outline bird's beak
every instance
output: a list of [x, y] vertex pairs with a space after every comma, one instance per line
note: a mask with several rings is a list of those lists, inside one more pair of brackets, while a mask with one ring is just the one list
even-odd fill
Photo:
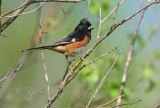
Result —
[[94, 29], [91, 25], [88, 29], [89, 30], [93, 30]]

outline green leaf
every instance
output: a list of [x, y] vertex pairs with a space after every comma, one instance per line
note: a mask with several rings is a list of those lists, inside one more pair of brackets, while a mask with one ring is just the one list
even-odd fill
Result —
[[99, 80], [99, 76], [97, 71], [93, 71], [90, 73], [91, 74], [87, 76], [87, 82], [90, 84], [94, 84], [98, 82]]
[[151, 66], [146, 66], [143, 71], [143, 74], [145, 78], [150, 79], [152, 75], [152, 70]]
[[111, 97], [114, 98], [118, 96], [119, 89], [112, 89], [112, 90], [110, 94]]

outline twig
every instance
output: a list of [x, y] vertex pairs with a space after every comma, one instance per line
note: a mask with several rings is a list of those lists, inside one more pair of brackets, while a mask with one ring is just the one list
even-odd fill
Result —
[[99, 39], [101, 27], [102, 25], [101, 18], [102, 20], [101, 13], [102, 15], [101, 11], [101, 7], [100, 9], [99, 18], [99, 25], [97, 35], [97, 41]]
[[[47, 73], [47, 67], [45, 61], [45, 59], [44, 54], [42, 49], [41, 51], [41, 56], [43, 64], [44, 72], [45, 78], [47, 85], [47, 86], [48, 99], [49, 101], [51, 96], [50, 95], [50, 90], [49, 81]], [[38, 12], [39, 24], [39, 41], [41, 45], [42, 31], [42, 26], [43, 12], [43, 7], [40, 7]], [[44, 3], [44, 2], [43, 1], [43, 3]], [[41, 3], [41, 5], [42, 5], [42, 4]]]
[[44, 72], [45, 78], [47, 85], [47, 91], [48, 95], [48, 99], [49, 101], [51, 97], [50, 93], [51, 95], [50, 90], [49, 81], [47, 73], [47, 67], [45, 61], [44, 55], [43, 51], [41, 51], [41, 55], [43, 63]]
[[44, 0], [39, 6], [32, 10], [31, 11], [18, 14], [10, 16], [6, 16], [0, 17], [1, 18], [10, 18], [23, 15], [29, 14], [34, 12], [40, 8], [46, 1], [47, 0]]
[[88, 4], [86, 14], [86, 18], [88, 18], [89, 11], [90, 7], [90, 0], [88, 0]]
[[113, 63], [109, 69], [106, 73], [99, 85], [94, 93], [92, 97], [89, 101], [86, 107], [84, 108], [88, 108], [91, 102], [95, 97], [98, 91], [104, 82], [110, 71], [111, 71], [119, 57], [121, 53], [121, 51], [119, 51], [118, 55]]
[[[1, 5], [2, 7], [2, 0], [0, 0], [0, 15], [1, 17], [2, 10]], [[0, 27], [1, 25], [1, 18], [0, 20]]]
[[101, 108], [105, 106], [118, 99], [118, 98], [122, 98], [123, 97], [128, 94], [126, 93], [124, 94], [119, 96], [113, 99], [108, 102], [97, 107], [97, 108]]
[[118, 8], [122, 3], [126, 1], [127, 0], [123, 0], [119, 3], [118, 3], [116, 7], [104, 18], [101, 22], [103, 23], [113, 12], [117, 10], [117, 6]]
[[[48, 0], [45, 2], [63, 2], [68, 3], [73, 2], [71, 3], [76, 3], [81, 2], [86, 0]], [[44, 1], [42, 0], [32, 0], [33, 3], [42, 2]]]
[[14, 15], [16, 15], [21, 13], [24, 9], [28, 7], [29, 3], [30, 0], [28, 0], [24, 2], [20, 7], [23, 7], [19, 9], [12, 15], [16, 17], [14, 17], [10, 18], [0, 26], [0, 33], [8, 27], [8, 26], [18, 17]]
[[108, 108], [116, 108], [120, 106], [132, 105], [136, 103], [143, 101], [141, 100], [137, 100], [137, 101], [130, 103], [126, 103], [118, 105], [117, 105], [110, 107], [105, 107]]
[[[31, 4], [40, 2], [44, 2], [44, 0], [26, 0], [20, 7], [22, 8], [18, 8], [12, 16], [14, 16], [10, 18], [0, 26], [0, 33], [6, 29], [18, 16], [17, 15], [19, 14]], [[70, 2], [77, 3], [78, 2], [85, 1], [83, 0], [46, 0], [46, 2], [67, 2], [65, 3]]]
[[26, 6], [24, 5], [26, 4], [22, 5], [19, 7], [13, 9], [3, 15], [0, 16], [0, 19], [4, 18], [4, 16], [8, 15], [21, 8], [24, 6]]
[[91, 61], [86, 64], [84, 64], [81, 68], [80, 66], [80, 70], [79, 68], [77, 72], [75, 72], [75, 73], [71, 79], [69, 79], [67, 83], [69, 83], [73, 78], [77, 76], [77, 75], [82, 69], [95, 62], [105, 56], [109, 54], [118, 48], [118, 46], [117, 46], [110, 51], [105, 53]]
[[[135, 26], [135, 31], [134, 31], [132, 40], [130, 44], [130, 47], [128, 53], [127, 59], [125, 63], [124, 73], [123, 73], [121, 85], [119, 91], [119, 96], [122, 95], [123, 90], [127, 79], [127, 75], [130, 63], [132, 58], [134, 45], [136, 41], [137, 36], [140, 24], [143, 17], [145, 11], [141, 11], [141, 12], [137, 20], [136, 27]], [[119, 108], [119, 106], [121, 103], [121, 98], [118, 98], [117, 101], [117, 108]], [[140, 0], [141, 2], [141, 8], [142, 6], [142, 1]]]
[[[2, 4], [2, 0], [0, 0], [0, 17], [1, 15], [2, 11], [1, 13], [2, 9], [1, 8]], [[7, 37], [4, 35], [0, 34], [0, 36], [2, 36]], [[1, 18], [0, 20], [0, 27], [1, 25]]]
[[60, 83], [58, 88], [53, 97], [51, 97], [51, 100], [46, 104], [44, 108], [50, 108], [54, 101], [60, 96], [63, 91], [64, 87], [69, 83], [67, 83], [69, 78], [73, 75], [73, 73], [77, 67], [78, 67], [82, 64], [83, 60], [84, 59], [90, 55], [91, 52], [105, 39], [109, 36], [110, 36], [111, 33], [118, 27], [124, 23], [128, 21], [138, 14], [140, 12], [145, 9], [154, 4], [160, 3], [160, 1], [156, 1], [152, 2], [152, 3], [148, 5], [143, 7], [143, 8], [140, 9], [136, 12], [130, 16], [124, 19], [120, 22], [111, 26], [111, 27], [107, 34], [100, 39], [82, 56], [83, 59], [82, 59], [75, 64], [72, 68], [72, 72], [71, 70], [66, 76], [64, 80]]
[[[102, 20], [102, 16], [101, 13], [102, 15], [101, 8], [100, 9], [99, 18], [100, 16], [99, 20], [99, 24], [97, 36], [97, 41], [98, 41], [101, 29], [103, 23], [111, 14], [112, 16], [113, 11], [114, 12], [116, 13], [118, 8], [125, 0], [122, 0], [121, 2], [117, 4], [115, 8], [113, 8], [111, 12], [104, 18]], [[115, 13], [115, 15], [116, 15], [116, 14]]]
[[[2, 79], [0, 79], [0, 82], [6, 80], [10, 78], [21, 69], [26, 59], [26, 56], [28, 55], [25, 54], [23, 55], [22, 56], [19, 60], [18, 64], [17, 64], [16, 68], [11, 71], [8, 71]], [[0, 88], [3, 88], [3, 84], [2, 87]]]
[[5, 79], [5, 81], [2, 85], [0, 89], [0, 96], [3, 97], [4, 93], [4, 91], [5, 93], [7, 89], [10, 84], [14, 79], [18, 71], [20, 71], [22, 68], [24, 63], [25, 63], [27, 56], [26, 54], [23, 54], [19, 60], [15, 68], [16, 69], [14, 69], [11, 71], [7, 72], [7, 73], [3, 79], [3, 82]]
[[[8, 12], [3, 15], [0, 16], [0, 20], [2, 18], [6, 18], [3, 16], [5, 16], [12, 13], [17, 10], [23, 7], [24, 5], [21, 6], [16, 8]], [[57, 1], [55, 0], [47, 0], [44, 2], [67, 2], [67, 0], [62, 0], [64, 1], [60, 0], [62, 1], [58, 0]], [[68, 0], [68, 2], [79, 2], [84, 0], [69, 0], [71, 1]], [[45, 1], [43, 0], [34, 0], [34, 3], [43, 2]], [[33, 3], [33, 0], [32, 1]]]

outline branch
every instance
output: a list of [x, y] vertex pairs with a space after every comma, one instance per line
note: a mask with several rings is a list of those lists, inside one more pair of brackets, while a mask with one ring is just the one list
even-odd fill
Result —
[[132, 105], [136, 103], [143, 101], [141, 100], [137, 100], [137, 101], [130, 103], [126, 103], [114, 106], [110, 107], [106, 107], [109, 108], [116, 108], [121, 106]]
[[90, 0], [88, 0], [88, 4], [86, 12], [86, 18], [88, 18], [88, 16], [90, 9]]
[[117, 46], [110, 51], [105, 53], [91, 61], [86, 64], [84, 64], [81, 68], [80, 66], [80, 70], [79, 68], [77, 72], [75, 72], [75, 73], [71, 79], [69, 79], [67, 83], [68, 83], [75, 77], [76, 77], [81, 70], [91, 64], [97, 61], [105, 56], [109, 54], [118, 48], [118, 46]]
[[[0, 17], [2, 12], [1, 11], [2, 11], [1, 6], [2, 8], [2, 0], [0, 0], [0, 15]], [[2, 36], [7, 37], [4, 35], [0, 34], [0, 36]], [[0, 20], [0, 27], [1, 25], [1, 18]]]
[[16, 11], [13, 15], [15, 17], [10, 18], [0, 26], [0, 33], [8, 27], [8, 26], [18, 17], [14, 15], [20, 14], [25, 8], [27, 8], [30, 2], [29, 1], [31, 0], [28, 0], [26, 1], [20, 6], [21, 8]]
[[[47, 93], [48, 93], [48, 100], [50, 100], [50, 95], [51, 93], [50, 93], [49, 79], [48, 80], [47, 67], [45, 62], [45, 57], [44, 56], [43, 50], [41, 50], [41, 58], [42, 58], [42, 62], [43, 62], [44, 75], [45, 75], [46, 84], [47, 84]], [[41, 44], [41, 38], [42, 38], [42, 19], [43, 19], [43, 6], [40, 7], [38, 12], [38, 20], [39, 20], [38, 37], [39, 37], [39, 44]], [[43, 2], [44, 3], [44, 2]], [[42, 5], [42, 4], [41, 4]]]
[[[127, 75], [130, 63], [132, 58], [134, 45], [136, 41], [139, 28], [141, 21], [143, 17], [145, 11], [141, 11], [141, 12], [137, 20], [136, 27], [135, 26], [135, 31], [134, 31], [132, 40], [130, 44], [130, 47], [128, 53], [127, 59], [125, 63], [124, 74], [123, 72], [122, 80], [119, 92], [119, 96], [122, 95], [125, 84], [127, 79]], [[117, 108], [119, 108], [120, 103], [121, 105], [121, 100], [123, 99], [119, 98], [117, 100]], [[141, 2], [141, 8], [142, 6], [142, 1], [140, 0]]]
[[[2, 0], [0, 0], [0, 17], [1, 15], [2, 11], [1, 13], [2, 9], [1, 8], [2, 4]], [[1, 18], [0, 20], [0, 27], [1, 25]]]
[[105, 108], [103, 107], [118, 99], [119, 98], [121, 98], [125, 96], [126, 95], [128, 95], [126, 94], [128, 93], [124, 94], [117, 97], [113, 99], [108, 102], [97, 107], [98, 108]]
[[[72, 3], [76, 3], [81, 2], [86, 0], [46, 0], [46, 2], [61, 2]], [[32, 4], [33, 3], [43, 2], [45, 0], [32, 0]]]
[[[10, 18], [0, 26], [0, 33], [6, 29], [16, 18], [20, 15], [23, 10], [24, 10], [30, 5], [34, 3], [42, 2], [46, 1], [44, 2], [67, 2], [65, 3], [70, 2], [77, 3], [78, 2], [85, 1], [83, 0], [25, 0], [25, 2], [18, 8], [14, 9], [13, 10], [9, 12], [10, 13], [14, 12], [12, 11], [15, 10], [16, 10], [14, 14], [13, 14], [11, 18]], [[2, 18], [1, 16], [0, 18]]]
[[11, 71], [7, 72], [7, 73], [1, 81], [5, 80], [5, 81], [2, 85], [0, 89], [0, 98], [1, 96], [2, 98], [5, 93], [11, 82], [13, 81], [16, 76], [17, 72], [21, 70], [26, 60], [27, 56], [26, 54], [23, 54], [19, 60], [15, 68], [16, 69], [14, 69]]

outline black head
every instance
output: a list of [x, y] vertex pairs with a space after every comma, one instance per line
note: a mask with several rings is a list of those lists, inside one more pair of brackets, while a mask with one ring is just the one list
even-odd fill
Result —
[[75, 29], [75, 31], [78, 30], [82, 31], [80, 30], [87, 32], [89, 31], [90, 33], [92, 29], [93, 30], [94, 29], [91, 24], [87, 19], [88, 18], [85, 18], [81, 20], [79, 24]]

